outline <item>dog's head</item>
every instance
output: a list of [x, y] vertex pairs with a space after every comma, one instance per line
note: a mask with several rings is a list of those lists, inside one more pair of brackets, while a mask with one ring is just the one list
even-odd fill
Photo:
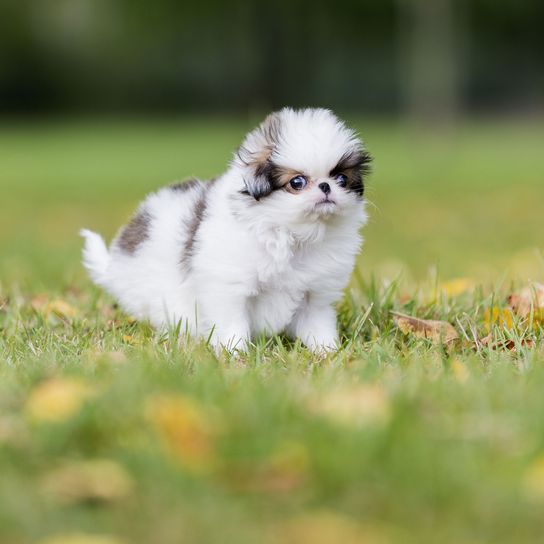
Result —
[[296, 110], [285, 108], [268, 116], [263, 123], [248, 135], [236, 154], [234, 165], [241, 169], [245, 186], [241, 190], [259, 212], [267, 215], [276, 214], [279, 223], [295, 223], [324, 220], [337, 215], [344, 215], [361, 205], [364, 191], [364, 179], [371, 159], [356, 134], [335, 116], [331, 111], [324, 109], [310, 109]]

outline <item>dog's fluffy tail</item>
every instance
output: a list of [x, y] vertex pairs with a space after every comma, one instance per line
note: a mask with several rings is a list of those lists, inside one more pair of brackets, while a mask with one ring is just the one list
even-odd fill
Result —
[[82, 229], [79, 234], [85, 239], [83, 251], [83, 263], [91, 278], [97, 285], [104, 286], [105, 276], [106, 271], [110, 262], [110, 254], [103, 238], [99, 235], [87, 229]]

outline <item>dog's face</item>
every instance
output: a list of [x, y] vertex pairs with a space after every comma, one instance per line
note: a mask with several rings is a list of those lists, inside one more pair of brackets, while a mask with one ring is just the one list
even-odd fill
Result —
[[242, 169], [245, 186], [243, 191], [252, 206], [266, 217], [275, 216], [279, 224], [316, 222], [340, 215], [348, 214], [361, 205], [364, 189], [364, 176], [367, 171], [370, 157], [353, 131], [349, 129], [328, 110], [320, 109], [293, 110], [284, 109], [270, 115], [259, 127], [249, 134], [237, 153], [236, 164]]

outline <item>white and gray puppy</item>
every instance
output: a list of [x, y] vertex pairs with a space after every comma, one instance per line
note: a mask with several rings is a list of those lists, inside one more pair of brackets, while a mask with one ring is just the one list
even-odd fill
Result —
[[247, 135], [226, 172], [213, 181], [205, 182], [196, 179], [164, 188], [146, 198], [131, 221], [123, 227], [108, 249], [99, 235], [86, 230], [80, 232], [85, 237], [84, 264], [94, 282], [114, 296], [125, 311], [162, 329], [178, 325], [195, 336], [209, 337], [216, 348], [243, 349], [247, 341], [261, 334], [271, 335], [284, 332], [314, 350], [333, 349], [339, 345], [334, 304], [340, 299], [351, 274], [361, 243], [360, 228], [366, 221], [363, 197], [363, 180], [370, 158], [356, 134], [327, 109], [287, 109], [269, 115], [261, 125]]

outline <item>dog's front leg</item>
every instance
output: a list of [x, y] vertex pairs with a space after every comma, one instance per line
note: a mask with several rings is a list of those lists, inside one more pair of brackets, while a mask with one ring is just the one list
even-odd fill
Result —
[[318, 352], [337, 350], [339, 342], [336, 321], [336, 313], [331, 302], [309, 293], [295, 314], [287, 330], [288, 334], [301, 340], [310, 350]]
[[210, 342], [218, 353], [223, 349], [227, 349], [228, 351], [245, 350], [250, 337], [250, 331], [246, 297], [238, 294], [232, 295], [215, 291], [206, 295], [201, 299], [200, 303], [207, 325], [207, 329], [210, 336]]

